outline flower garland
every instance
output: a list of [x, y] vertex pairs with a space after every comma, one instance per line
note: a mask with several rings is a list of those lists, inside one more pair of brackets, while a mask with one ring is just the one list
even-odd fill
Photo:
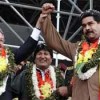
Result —
[[[47, 75], [44, 75], [48, 77], [45, 77], [45, 81], [44, 82], [40, 75], [40, 72], [38, 73], [36, 70], [36, 65], [34, 65], [33, 68], [32, 81], [33, 79], [32, 83], [33, 82], [35, 93], [38, 98], [46, 98], [50, 96], [52, 91], [56, 90], [56, 79], [54, 69], [51, 65], [49, 68], [49, 69], [50, 73], [49, 71]], [[37, 74], [36, 76], [36, 71], [37, 73]], [[42, 92], [43, 95], [41, 95]], [[51, 77], [51, 81], [50, 79]], [[37, 80], [38, 78], [38, 82]], [[38, 84], [39, 82], [39, 86]]]
[[[55, 88], [58, 87], [62, 85], [64, 85], [64, 81], [62, 77], [61, 76], [60, 70], [56, 69], [56, 73], [53, 67], [51, 65], [49, 69], [49, 70], [51, 74], [50, 73], [51, 80], [52, 78], [53, 85], [49, 84], [47, 83], [49, 82], [45, 82], [45, 84], [40, 88], [38, 84], [40, 83], [41, 85], [41, 82], [38, 83], [37, 76], [38, 78], [37, 74], [38, 75], [36, 72], [36, 65], [32, 66], [34, 65], [32, 64], [27, 65], [29, 66], [27, 72], [25, 76], [27, 86], [26, 84], [26, 86], [28, 97], [29, 100], [58, 100], [60, 99], [56, 99], [60, 97], [55, 95], [57, 95], [56, 92], [53, 92], [57, 89]], [[48, 87], [48, 91], [47, 89]], [[41, 94], [42, 92], [42, 96]]]
[[99, 41], [96, 41], [89, 46], [89, 44], [85, 41], [81, 42], [79, 45], [79, 49], [78, 47], [77, 53], [75, 57], [75, 63], [76, 61], [75, 66], [75, 70], [78, 75], [80, 79], [84, 80], [89, 78], [96, 72], [97, 66], [99, 62], [100, 58], [100, 46]]
[[[4, 48], [1, 49], [1, 51], [0, 51], [0, 90], [2, 88], [2, 91], [0, 91], [0, 94], [2, 94], [2, 92], [4, 92], [5, 91], [6, 84], [5, 83], [7, 81], [7, 77], [9, 73], [11, 73], [11, 69], [13, 69], [14, 66], [15, 66], [15, 63], [14, 63], [14, 55], [9, 48], [6, 48], [6, 49]], [[3, 87], [3, 88], [2, 87]]]
[[3, 48], [2, 47], [0, 54], [0, 86], [4, 85], [3, 84], [3, 78], [7, 76], [8, 68], [7, 69], [8, 60], [5, 49]]

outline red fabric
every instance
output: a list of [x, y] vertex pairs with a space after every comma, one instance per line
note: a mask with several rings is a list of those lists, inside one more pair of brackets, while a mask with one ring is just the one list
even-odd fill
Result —
[[6, 56], [6, 52], [4, 48], [2, 48], [1, 51], [1, 56], [5, 57]]
[[52, 85], [51, 86], [53, 89], [53, 83], [51, 79], [49, 71], [48, 70], [45, 74], [45, 80], [42, 80], [42, 76], [40, 72], [38, 70], [37, 72], [38, 84], [39, 88], [40, 87], [46, 83], [44, 82], [47, 82]]
[[[49, 83], [51, 86], [52, 89], [53, 87], [53, 82], [50, 76], [50, 72], [48, 70], [45, 74], [45, 80], [42, 79], [42, 76], [40, 71], [37, 71], [38, 86], [40, 88], [43, 84], [44, 86], [45, 82]], [[45, 97], [41, 96], [40, 96], [41, 100]], [[42, 93], [40, 89], [41, 95]]]
[[82, 49], [81, 53], [84, 55], [86, 51], [90, 50], [92, 48], [97, 48], [98, 46], [98, 41], [94, 41], [96, 42], [90, 44], [90, 46], [87, 42], [83, 42], [82, 45]]
[[100, 90], [99, 88], [99, 93], [98, 100], [100, 100]]
[[[37, 71], [38, 86], [40, 88], [43, 84], [44, 86], [45, 82], [49, 83], [51, 86], [52, 89], [53, 87], [53, 82], [50, 76], [50, 74], [49, 69], [45, 74], [45, 80], [42, 79], [42, 76], [40, 71]], [[44, 98], [41, 94], [40, 99], [43, 100], [44, 100]], [[40, 92], [42, 95], [41, 89]]]

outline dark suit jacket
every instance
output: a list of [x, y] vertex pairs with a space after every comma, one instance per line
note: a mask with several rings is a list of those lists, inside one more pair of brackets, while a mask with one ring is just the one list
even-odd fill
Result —
[[[37, 45], [38, 41], [36, 41], [29, 36], [29, 37], [26, 41], [21, 47], [20, 45], [20, 48], [13, 51], [15, 60], [15, 63], [18, 64], [22, 61], [26, 59], [28, 56], [32, 54], [32, 53], [35, 49]], [[4, 94], [0, 96], [0, 100], [12, 100], [11, 97], [12, 99], [13, 92], [11, 86], [11, 76], [13, 75], [10, 74], [7, 81], [6, 89], [6, 93], [4, 93]]]
[[18, 49], [13, 52], [15, 56], [15, 63], [17, 64], [24, 60], [31, 54], [32, 54], [32, 53], [35, 49], [37, 45], [38, 42], [33, 39], [30, 37], [29, 37], [23, 45]]

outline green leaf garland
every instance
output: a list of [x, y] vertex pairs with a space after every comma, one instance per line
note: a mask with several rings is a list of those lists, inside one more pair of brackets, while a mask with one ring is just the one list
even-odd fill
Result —
[[[37, 98], [35, 94], [34, 87], [32, 83], [32, 77], [31, 79], [32, 75], [32, 71], [33, 63], [30, 63], [29, 62], [27, 71], [25, 75], [25, 80], [27, 85], [26, 86], [27, 93], [26, 94], [28, 95], [28, 99], [31, 100], [41, 100]], [[57, 87], [62, 86], [64, 86], [64, 80], [61, 75], [61, 73], [59, 69], [60, 68], [57, 68], [55, 69], [56, 73], [56, 79]], [[64, 100], [61, 96], [56, 93], [56, 91], [54, 91], [51, 95], [51, 96], [43, 100]]]

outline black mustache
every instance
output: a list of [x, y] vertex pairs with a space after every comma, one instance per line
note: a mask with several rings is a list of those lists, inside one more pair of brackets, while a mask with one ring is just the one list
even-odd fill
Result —
[[87, 31], [86, 34], [93, 33], [93, 31]]

